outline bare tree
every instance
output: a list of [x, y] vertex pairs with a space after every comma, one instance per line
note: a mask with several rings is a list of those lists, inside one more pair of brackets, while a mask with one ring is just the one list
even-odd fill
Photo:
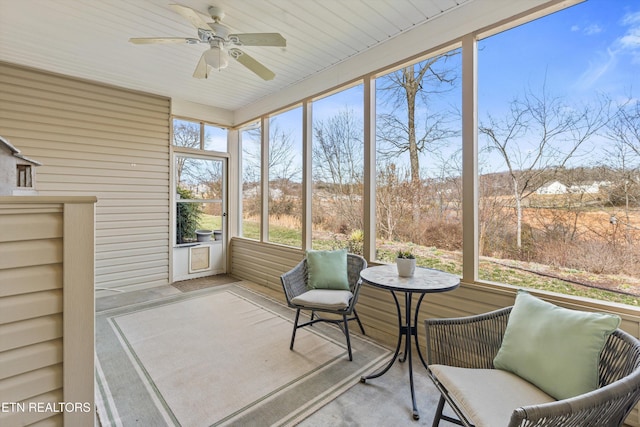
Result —
[[260, 127], [247, 130], [242, 132], [242, 171], [244, 184], [248, 183], [258, 185], [260, 181], [261, 161], [261, 129]]
[[355, 117], [353, 111], [345, 108], [327, 120], [315, 122], [313, 128], [314, 133], [313, 148], [313, 170], [314, 180], [332, 183], [340, 187], [361, 183], [363, 175], [363, 158], [364, 154], [363, 143], [363, 123]]
[[[200, 148], [200, 123], [189, 122], [180, 120], [174, 120], [173, 135], [173, 144], [178, 147], [195, 148]], [[178, 157], [177, 159], [176, 170], [178, 182], [180, 182], [184, 171], [186, 157]]]
[[[276, 120], [271, 120], [269, 128], [269, 144], [267, 164], [269, 172], [269, 213], [276, 216], [294, 214], [300, 200], [301, 164], [295, 160], [296, 153], [292, 134], [280, 128]], [[255, 142], [243, 146], [243, 179], [245, 184], [249, 183], [254, 185], [255, 190], [250, 201], [251, 213], [255, 214], [259, 213], [260, 197], [259, 184], [261, 180], [261, 128], [246, 130], [247, 140]]]
[[[414, 184], [420, 182], [420, 167], [419, 154], [428, 151], [431, 145], [455, 135], [457, 131], [453, 129], [448, 121], [446, 112], [435, 112], [428, 109], [431, 101], [455, 88], [458, 81], [457, 68], [450, 66], [450, 59], [458, 55], [460, 51], [454, 50], [403, 68], [378, 79], [380, 92], [387, 92], [384, 99], [391, 112], [377, 115], [377, 135], [378, 141], [382, 143], [378, 151], [383, 158], [391, 159], [405, 152], [409, 153], [411, 180]], [[428, 112], [421, 116], [417, 111], [422, 108]], [[417, 117], [422, 117], [420, 125]]]
[[455, 150], [448, 152], [441, 150], [437, 150], [432, 153], [432, 157], [437, 168], [434, 171], [434, 178], [429, 180], [424, 190], [429, 200], [433, 200], [433, 217], [443, 222], [450, 216], [461, 217], [462, 187], [462, 148], [460, 147]]
[[490, 152], [496, 152], [504, 162], [510, 179], [516, 214], [516, 246], [519, 252], [522, 247], [522, 229], [523, 201], [542, 186], [548, 178], [549, 171], [564, 168], [568, 161], [578, 153], [579, 148], [607, 123], [607, 112], [606, 103], [600, 101], [597, 105], [571, 106], [558, 97], [551, 97], [544, 86], [539, 94], [529, 90], [520, 98], [516, 97], [510, 104], [510, 110], [501, 120], [490, 115], [479, 125], [479, 131], [487, 140]]
[[301, 165], [295, 161], [295, 153], [293, 145], [293, 137], [291, 133], [281, 129], [272, 121], [270, 128], [268, 165], [270, 181], [276, 180], [277, 181], [289, 182], [295, 180], [299, 182], [301, 179]]
[[[334, 209], [333, 218], [337, 220], [339, 227], [347, 227], [352, 230], [362, 228], [362, 198], [364, 166], [363, 123], [355, 117], [353, 111], [345, 108], [326, 120], [315, 122], [313, 128], [314, 136], [312, 148], [314, 185], [324, 187], [331, 201], [331, 205]], [[319, 210], [320, 206], [315, 205], [313, 210]], [[314, 194], [314, 199], [318, 198], [318, 194]]]
[[607, 135], [610, 139], [623, 143], [640, 155], [640, 102], [631, 96], [626, 102], [619, 106], [615, 113], [613, 120], [609, 123]]
[[633, 234], [630, 228], [631, 220], [630, 216], [631, 208], [639, 206], [640, 200], [640, 104], [632, 101], [632, 96], [628, 101], [619, 106], [616, 110], [614, 116], [607, 126], [605, 136], [611, 141], [611, 145], [606, 149], [603, 164], [610, 169], [614, 177], [614, 183], [608, 186], [609, 202], [612, 206], [622, 206], [624, 218], [611, 217], [611, 223], [614, 231], [623, 226], [625, 242], [632, 244]]
[[173, 134], [173, 143], [175, 146], [200, 149], [200, 123], [181, 121], [174, 121]]
[[[242, 162], [242, 209], [243, 219], [246, 220], [254, 216], [259, 216], [261, 212], [261, 189], [260, 185], [261, 179], [261, 135], [262, 131], [260, 127], [252, 127], [254, 128], [245, 129], [241, 132]], [[251, 235], [248, 229], [243, 225], [242, 233], [246, 237], [253, 237], [258, 238], [260, 234]]]
[[[460, 50], [454, 50], [405, 67], [377, 79], [379, 99], [384, 107], [377, 116], [377, 153], [381, 159], [398, 165], [402, 162], [401, 158], [408, 154], [411, 189], [405, 202], [411, 205], [410, 223], [418, 224], [422, 222], [422, 201], [421, 194], [423, 190], [422, 174], [424, 166], [420, 164], [422, 155], [440, 150], [442, 144], [459, 132], [453, 123], [451, 114], [440, 106], [436, 108], [438, 100], [442, 103], [445, 95], [455, 89], [459, 80], [457, 73], [459, 69], [452, 59], [460, 54]], [[435, 162], [433, 156], [430, 161]]]
[[[269, 127], [270, 131], [269, 140], [269, 154], [267, 163], [270, 181], [284, 181], [301, 180], [301, 165], [295, 162], [295, 153], [293, 145], [293, 137], [290, 131], [289, 134], [279, 127], [276, 121], [272, 120]], [[260, 143], [252, 145], [253, 148], [243, 147], [243, 159], [248, 167], [244, 171], [246, 181], [256, 181], [260, 179], [261, 158]], [[247, 132], [251, 140], [257, 141], [261, 141], [261, 128], [256, 128]]]
[[376, 209], [377, 229], [380, 236], [390, 240], [397, 237], [398, 229], [403, 228], [403, 223], [407, 217], [411, 217], [411, 207], [405, 202], [411, 198], [412, 192], [412, 186], [408, 178], [410, 175], [409, 171], [398, 167], [393, 163], [389, 163], [377, 168], [376, 189]]
[[481, 174], [479, 178], [479, 187], [481, 196], [479, 199], [479, 216], [478, 220], [479, 228], [479, 253], [483, 255], [488, 255], [495, 256], [500, 254], [501, 250], [500, 243], [505, 240], [504, 237], [507, 229], [506, 224], [509, 219], [505, 214], [505, 207], [504, 186], [501, 174], [488, 174]]
[[295, 215], [299, 214], [301, 199], [301, 188], [300, 184], [302, 176], [302, 168], [300, 163], [295, 161], [296, 153], [293, 144], [293, 137], [291, 132], [287, 132], [279, 127], [275, 120], [272, 120], [269, 127], [269, 153], [268, 157], [269, 183], [269, 214], [278, 216], [283, 215]]

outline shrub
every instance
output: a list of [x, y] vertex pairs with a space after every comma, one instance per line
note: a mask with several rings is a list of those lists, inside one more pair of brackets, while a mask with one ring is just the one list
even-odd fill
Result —
[[[200, 217], [204, 211], [200, 203], [188, 203], [177, 201], [176, 212], [176, 240], [177, 244], [187, 243], [193, 241]], [[193, 199], [194, 195], [192, 191], [181, 187], [177, 187], [177, 193], [180, 197], [180, 199]]]

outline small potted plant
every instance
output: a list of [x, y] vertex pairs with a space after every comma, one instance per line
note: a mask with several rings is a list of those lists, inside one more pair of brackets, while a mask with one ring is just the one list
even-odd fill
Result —
[[416, 260], [414, 254], [409, 250], [400, 250], [397, 252], [396, 263], [399, 277], [411, 277], [414, 275], [416, 264]]

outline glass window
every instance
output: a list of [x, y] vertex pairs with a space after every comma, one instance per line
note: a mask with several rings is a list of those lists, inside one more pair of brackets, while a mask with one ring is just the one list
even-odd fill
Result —
[[314, 249], [330, 249], [346, 247], [352, 253], [363, 254], [363, 185], [364, 163], [363, 122], [363, 86], [359, 85], [313, 102], [312, 173], [313, 184], [312, 197], [312, 245]]
[[592, 0], [480, 41], [478, 49], [479, 125], [479, 211], [480, 279], [637, 305], [638, 286], [640, 282], [640, 204], [640, 156], [638, 92], [640, 81], [637, 38], [640, 8], [636, 2]]
[[175, 146], [209, 151], [228, 152], [227, 139], [227, 129], [202, 122], [198, 122], [174, 118], [173, 121], [173, 143]]
[[241, 208], [242, 214], [240, 236], [253, 239], [260, 240], [261, 194], [261, 129], [258, 122], [246, 128], [240, 130], [241, 158]]
[[17, 187], [32, 187], [32, 169], [30, 165], [19, 164], [17, 167]]
[[197, 241], [197, 234], [198, 230], [209, 232], [212, 239], [216, 238], [215, 234], [222, 235], [223, 221], [224, 161], [220, 160], [195, 158], [184, 155], [176, 155], [176, 244], [192, 243]]
[[302, 247], [302, 108], [299, 107], [274, 116], [269, 119], [269, 156], [268, 160], [269, 180], [268, 210], [269, 218], [268, 241], [296, 247]]
[[200, 137], [201, 135], [199, 122], [194, 122], [178, 119], [173, 119], [173, 144], [176, 146], [189, 148], [200, 149]]
[[378, 261], [393, 262], [399, 249], [413, 251], [419, 265], [437, 268], [457, 274], [461, 273], [462, 228], [461, 215], [461, 52], [456, 49], [404, 67], [376, 79], [376, 176], [376, 249]]
[[204, 124], [204, 150], [213, 151], [224, 152], [228, 152], [227, 145], [227, 129], [222, 128], [208, 124]]

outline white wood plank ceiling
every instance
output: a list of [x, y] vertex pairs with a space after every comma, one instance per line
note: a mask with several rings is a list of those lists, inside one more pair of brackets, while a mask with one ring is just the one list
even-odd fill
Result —
[[[472, 29], [547, 3], [560, 3], [566, 0], [385, 0], [44, 0], [0, 0], [0, 60], [166, 96], [177, 100], [212, 106], [232, 113], [289, 91], [289, 95], [306, 82], [321, 80], [334, 69], [343, 74], [355, 70], [350, 64], [360, 62], [358, 73], [372, 61], [370, 73], [387, 55], [371, 55], [378, 49], [393, 54], [406, 48], [405, 40], [413, 40], [411, 48], [416, 53], [422, 50], [423, 40], [405, 36], [430, 28], [430, 40], [454, 28], [461, 34], [468, 28]], [[223, 23], [237, 33], [280, 32], [287, 41], [287, 47], [242, 47], [246, 52], [275, 72], [275, 80], [265, 81], [232, 59], [228, 68], [215, 72], [207, 79], [195, 79], [192, 75], [200, 56], [208, 47], [204, 44], [134, 45], [128, 42], [130, 37], [197, 37], [195, 27], [168, 6], [175, 1], [206, 14], [209, 6], [218, 6], [226, 13]], [[255, 114], [251, 108], [241, 116]], [[326, 87], [336, 84], [332, 80]]]
[[280, 32], [287, 40], [287, 48], [261, 47], [243, 47], [245, 51], [277, 73], [273, 81], [264, 81], [232, 59], [228, 68], [215, 73], [206, 80], [192, 78], [195, 66], [206, 45], [134, 45], [128, 42], [129, 37], [196, 37], [196, 30], [182, 17], [167, 7], [171, 0], [0, 0], [0, 60], [158, 94], [233, 111], [301, 81], [418, 26], [471, 0], [177, 0], [181, 3], [206, 14], [210, 5], [220, 6], [226, 14], [223, 22], [236, 32]]

